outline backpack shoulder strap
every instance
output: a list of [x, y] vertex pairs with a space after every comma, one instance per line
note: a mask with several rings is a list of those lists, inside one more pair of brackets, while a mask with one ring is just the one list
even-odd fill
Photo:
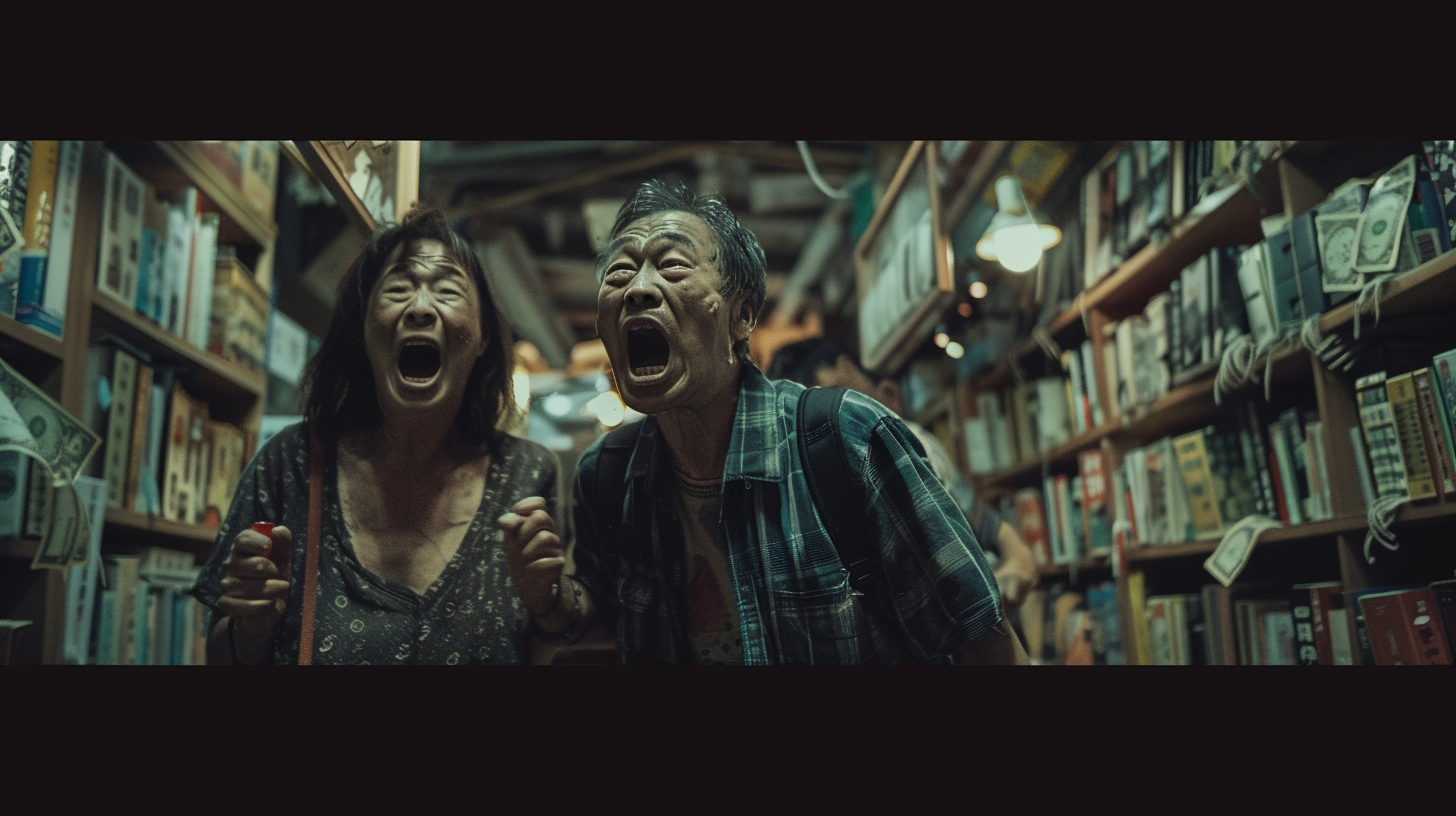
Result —
[[614, 428], [607, 433], [601, 446], [593, 484], [589, 488], [594, 509], [607, 508], [607, 512], [599, 518], [599, 524], [606, 528], [603, 540], [615, 547], [625, 505], [627, 469], [632, 450], [640, 434], [641, 421]]
[[844, 453], [839, 423], [839, 409], [846, 389], [837, 387], [809, 387], [800, 395], [798, 409], [798, 440], [806, 479], [814, 502], [843, 563], [849, 572], [851, 585], [863, 591], [877, 571], [878, 563], [869, 537], [870, 527], [864, 523], [864, 508], [852, 488], [849, 476], [851, 465]]

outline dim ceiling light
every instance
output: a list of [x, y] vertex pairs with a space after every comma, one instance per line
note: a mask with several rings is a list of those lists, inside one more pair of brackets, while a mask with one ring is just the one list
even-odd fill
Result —
[[1011, 272], [1026, 272], [1036, 265], [1044, 251], [1056, 245], [1061, 239], [1060, 230], [1054, 226], [1037, 224], [1030, 212], [1019, 182], [1011, 175], [996, 180], [996, 193], [998, 211], [976, 246], [976, 254], [985, 260], [996, 261]]
[[949, 342], [950, 342], [948, 334], [942, 331], [935, 334], [934, 337], [934, 341], [937, 347], [946, 348]]
[[945, 348], [947, 355], [954, 359], [960, 359], [964, 354], [964, 348], [959, 342], [949, 342]]
[[969, 288], [969, 293], [972, 298], [984, 298], [988, 292], [987, 285], [981, 281], [974, 281]]

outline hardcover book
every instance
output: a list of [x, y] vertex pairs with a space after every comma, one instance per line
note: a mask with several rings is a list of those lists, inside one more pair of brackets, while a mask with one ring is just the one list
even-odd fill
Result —
[[1041, 492], [1034, 488], [1027, 487], [1017, 491], [1013, 498], [1018, 532], [1032, 552], [1038, 567], [1047, 567], [1053, 563], [1045, 506]]
[[135, 305], [143, 222], [143, 201], [146, 185], [115, 153], [107, 152], [102, 217], [97, 262], [97, 289], [129, 307]]
[[1420, 417], [1420, 409], [1416, 399], [1412, 374], [1408, 372], [1388, 379], [1386, 385], [1392, 419], [1394, 423], [1404, 465], [1407, 490], [1411, 499], [1417, 500], [1435, 497], [1437, 492], [1432, 472], [1430, 458], [1427, 454]]
[[1097, 447], [1079, 452], [1078, 460], [1080, 476], [1083, 535], [1088, 555], [1108, 554], [1111, 550], [1113, 508], [1111, 504], [1110, 477], [1103, 451]]
[[1203, 431], [1199, 430], [1175, 437], [1173, 443], [1178, 466], [1181, 472], [1190, 510], [1195, 541], [1220, 538], [1224, 530], [1218, 505], [1217, 494], [1205, 447]]
[[1420, 585], [1410, 584], [1390, 585], [1349, 590], [1345, 593], [1345, 605], [1350, 614], [1352, 646], [1351, 650], [1352, 664], [1357, 665], [1376, 665], [1376, 660], [1365, 616], [1365, 611], [1361, 601], [1365, 596], [1420, 588]]
[[1394, 497], [1407, 498], [1406, 470], [1400, 440], [1392, 414], [1389, 397], [1385, 384], [1386, 372], [1377, 372], [1358, 378], [1355, 384], [1357, 403], [1366, 451], [1369, 458], [1377, 497], [1381, 498]]
[[1325, 619], [1324, 601], [1329, 593], [1342, 591], [1342, 583], [1336, 582], [1298, 583], [1291, 588], [1290, 608], [1293, 619], [1297, 661], [1299, 665], [1334, 665], [1329, 628]]
[[1303, 524], [1307, 520], [1305, 500], [1309, 492], [1294, 451], [1293, 443], [1285, 414], [1281, 414], [1280, 418], [1271, 423], [1268, 428], [1272, 456], [1276, 469], [1276, 480], [1280, 490], [1281, 516], [1286, 517], [1285, 523], [1291, 525]]
[[1453, 460], [1447, 432], [1441, 417], [1441, 407], [1431, 380], [1432, 374], [1430, 368], [1421, 368], [1410, 374], [1420, 412], [1421, 425], [1427, 454], [1432, 466], [1433, 479], [1439, 495], [1443, 498], [1456, 493], [1456, 465]]
[[1373, 593], [1362, 596], [1359, 600], [1375, 665], [1450, 665], [1452, 661], [1450, 648], [1445, 635], [1435, 598], [1429, 586], [1411, 589]]

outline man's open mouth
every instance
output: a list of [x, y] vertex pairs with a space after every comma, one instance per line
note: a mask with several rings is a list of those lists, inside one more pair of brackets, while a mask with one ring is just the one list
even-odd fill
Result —
[[398, 356], [397, 365], [401, 375], [407, 382], [424, 384], [428, 382], [439, 372], [441, 365], [440, 349], [432, 343], [424, 342], [408, 342], [401, 349]]
[[666, 339], [658, 329], [649, 327], [630, 329], [627, 334], [627, 349], [631, 373], [635, 376], [642, 377], [652, 376], [664, 372], [670, 357], [670, 348]]

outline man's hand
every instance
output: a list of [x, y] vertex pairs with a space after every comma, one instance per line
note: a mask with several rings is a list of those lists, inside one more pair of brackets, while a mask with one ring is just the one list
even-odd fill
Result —
[[545, 498], [532, 496], [520, 501], [498, 519], [497, 523], [503, 533], [503, 540], [518, 593], [528, 612], [535, 617], [550, 615], [562, 606], [559, 593], [570, 592], [570, 588], [560, 586], [565, 559], [564, 549], [555, 529], [554, 521], [548, 512]]

